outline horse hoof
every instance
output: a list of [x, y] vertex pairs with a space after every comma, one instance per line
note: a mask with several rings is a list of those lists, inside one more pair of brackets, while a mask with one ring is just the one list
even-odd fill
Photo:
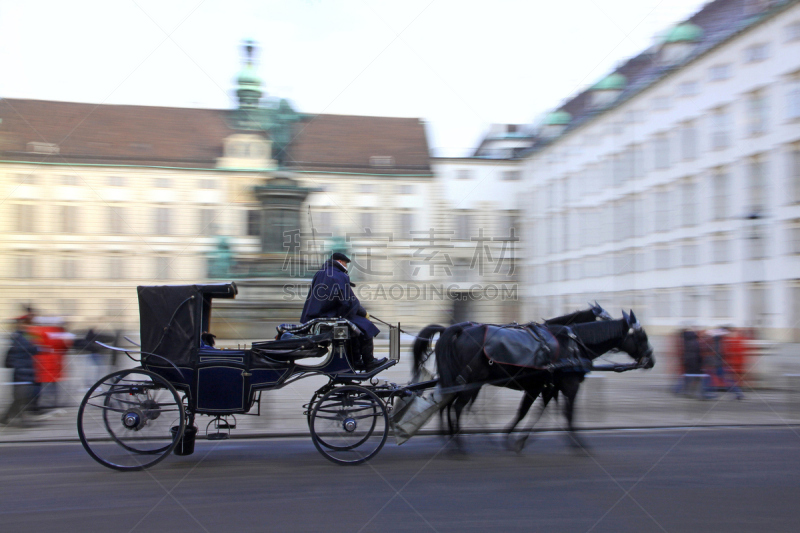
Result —
[[525, 446], [526, 442], [527, 439], [523, 438], [521, 438], [516, 440], [513, 444], [513, 451], [518, 454], [520, 454], [523, 450]]

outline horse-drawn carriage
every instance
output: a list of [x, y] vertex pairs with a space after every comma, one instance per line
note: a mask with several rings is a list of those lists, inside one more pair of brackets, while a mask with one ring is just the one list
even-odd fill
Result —
[[[389, 360], [370, 371], [358, 372], [351, 363], [352, 338], [361, 333], [356, 325], [343, 318], [317, 319], [304, 324], [280, 326], [275, 340], [252, 343], [251, 348], [217, 349], [210, 338], [212, 301], [216, 298], [235, 298], [238, 289], [234, 283], [178, 286], [143, 286], [138, 288], [141, 344], [137, 350], [103, 346], [129, 354], [138, 354], [140, 366], [111, 373], [94, 384], [84, 396], [78, 411], [78, 435], [87, 452], [102, 465], [119, 470], [139, 470], [152, 466], [171, 454], [188, 455], [194, 452], [197, 415], [212, 417], [206, 428], [207, 439], [225, 439], [236, 426], [235, 415], [260, 414], [262, 392], [279, 389], [306, 377], [323, 376], [328, 379], [304, 407], [312, 440], [321, 455], [338, 464], [360, 464], [378, 454], [393, 427], [397, 436], [406, 429], [398, 427], [399, 415], [421, 391], [438, 386], [436, 379], [401, 386], [376, 380], [377, 374], [398, 363], [400, 356], [400, 324], [389, 326]], [[494, 364], [485, 339], [466, 351], [463, 362], [458, 364], [458, 338], [466, 338], [464, 324], [445, 329], [432, 326], [422, 331], [414, 346], [415, 362], [420, 366], [433, 352], [433, 331], [448, 339], [445, 347], [436, 346], [438, 369], [451, 368], [445, 374], [439, 396], [455, 403], [457, 414], [484, 383], [525, 389], [523, 404], [530, 399], [530, 390], [541, 392], [542, 376], [556, 376], [564, 369], [557, 360], [563, 356], [545, 347], [552, 361], [514, 376], [505, 384], [488, 370], [477, 381], [459, 369]], [[571, 343], [570, 357], [582, 354], [588, 362], [601, 354], [591, 351], [596, 346], [608, 350], [618, 346], [637, 362], [605, 369], [618, 371], [648, 367], [652, 352], [645, 336], [632, 344], [630, 332], [643, 330], [627, 316], [598, 338], [598, 331], [565, 328], [555, 345]], [[493, 334], [499, 337], [509, 333], [528, 335], [533, 325], [505, 325]], [[595, 321], [595, 308], [560, 319]], [[415, 429], [441, 405], [426, 407]], [[498, 361], [494, 368], [517, 364], [513, 361]], [[457, 368], [441, 359], [452, 355]], [[538, 352], [542, 346], [533, 344], [527, 348]]]
[[107, 347], [139, 355], [141, 366], [116, 372], [104, 377], [88, 390], [79, 408], [78, 427], [80, 439], [88, 453], [101, 464], [119, 470], [139, 470], [156, 464], [172, 452], [181, 455], [193, 454], [197, 415], [212, 417], [205, 430], [209, 439], [226, 438], [235, 426], [235, 416], [260, 410], [262, 391], [279, 389], [309, 376], [325, 376], [329, 381], [314, 393], [305, 408], [312, 439], [321, 454], [338, 464], [355, 464], [364, 462], [378, 453], [386, 441], [389, 430], [387, 407], [403, 390], [395, 385], [379, 384], [374, 376], [399, 362], [399, 325], [390, 327], [390, 359], [370, 372], [357, 372], [350, 363], [351, 338], [359, 332], [355, 325], [344, 319], [317, 319], [302, 325], [281, 325], [277, 340], [253, 343], [249, 349], [218, 349], [206, 342], [204, 333], [211, 331], [211, 309], [214, 298], [235, 298], [237, 291], [236, 284], [221, 284], [178, 286], [143, 286], [138, 288], [141, 344], [136, 350]]

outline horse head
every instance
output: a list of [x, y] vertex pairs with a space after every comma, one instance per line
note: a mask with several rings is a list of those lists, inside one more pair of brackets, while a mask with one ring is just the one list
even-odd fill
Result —
[[649, 369], [654, 367], [655, 361], [653, 348], [648, 339], [648, 336], [631, 309], [630, 314], [622, 310], [623, 317], [628, 326], [628, 331], [619, 348], [622, 351], [626, 352], [638, 363], [641, 368]]

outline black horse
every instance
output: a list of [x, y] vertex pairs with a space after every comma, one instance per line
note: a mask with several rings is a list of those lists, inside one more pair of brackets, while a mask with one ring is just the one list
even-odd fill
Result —
[[[427, 356], [425, 339], [433, 339], [437, 333], [441, 335], [434, 345], [440, 385], [444, 391], [453, 391], [453, 396], [443, 407], [447, 412], [449, 432], [459, 446], [460, 417], [464, 409], [474, 401], [481, 387], [486, 384], [506, 387], [525, 392], [515, 418], [507, 430], [509, 435], [526, 415], [537, 396], [543, 395], [543, 407], [560, 393], [565, 399], [565, 413], [572, 445], [580, 445], [573, 423], [575, 398], [585, 374], [589, 370], [594, 359], [612, 350], [627, 352], [635, 361], [638, 368], [652, 368], [654, 361], [653, 351], [646, 334], [633, 313], [629, 315], [623, 312], [623, 319], [609, 320], [608, 314], [599, 315], [594, 308], [546, 321], [543, 325], [547, 335], [551, 335], [551, 364], [534, 367], [495, 362], [488, 356], [486, 348], [491, 339], [490, 335], [501, 335], [505, 327], [491, 327], [484, 324], [464, 323], [444, 328], [440, 326], [429, 326], [423, 330], [414, 346], [415, 365], [418, 373]], [[521, 450], [533, 425], [531, 425], [515, 445], [516, 449]], [[539, 325], [513, 326], [513, 328], [533, 328]], [[599, 317], [604, 321], [589, 322]]]

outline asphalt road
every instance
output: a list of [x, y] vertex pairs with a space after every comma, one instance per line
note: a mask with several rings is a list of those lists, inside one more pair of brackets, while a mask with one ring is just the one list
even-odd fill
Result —
[[466, 437], [467, 455], [443, 450], [441, 437], [418, 437], [399, 447], [390, 442], [370, 464], [354, 467], [335, 466], [318, 454], [309, 439], [198, 441], [195, 456], [172, 456], [146, 472], [122, 473], [108, 470], [93, 461], [78, 444], [0, 445], [0, 531], [160, 532], [203, 531], [310, 531], [314, 532], [473, 531], [621, 532], [626, 531], [710, 532], [797, 531], [800, 523], [800, 428], [749, 428], [744, 429], [584, 432], [591, 454], [569, 448], [562, 433], [541, 434], [519, 455], [504, 450], [493, 435]]

